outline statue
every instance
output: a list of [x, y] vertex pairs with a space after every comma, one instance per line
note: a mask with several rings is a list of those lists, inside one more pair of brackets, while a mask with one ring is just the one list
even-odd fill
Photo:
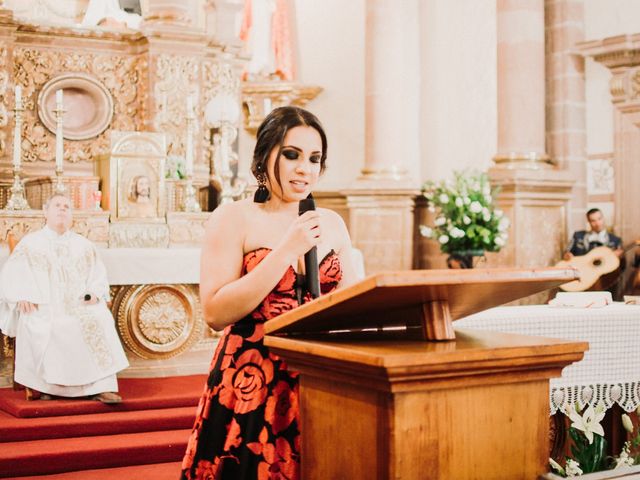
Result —
[[245, 5], [239, 38], [244, 41], [251, 56], [250, 61], [243, 76], [245, 80], [276, 79], [293, 82], [295, 74], [289, 7], [286, 0], [245, 0]]
[[139, 29], [142, 18], [140, 15], [128, 13], [121, 9], [118, 0], [90, 0], [89, 4], [81, 25], [84, 27], [102, 26], [107, 27], [125, 27], [133, 29]]

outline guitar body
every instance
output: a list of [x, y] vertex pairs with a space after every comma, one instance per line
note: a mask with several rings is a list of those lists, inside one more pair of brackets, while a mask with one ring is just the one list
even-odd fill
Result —
[[581, 256], [574, 256], [570, 261], [560, 261], [555, 265], [564, 267], [568, 266], [576, 268], [579, 271], [580, 279], [561, 285], [560, 289], [569, 292], [576, 292], [585, 291], [594, 285], [602, 276], [615, 271], [619, 268], [620, 260], [609, 247], [601, 246], [593, 249], [585, 255]]

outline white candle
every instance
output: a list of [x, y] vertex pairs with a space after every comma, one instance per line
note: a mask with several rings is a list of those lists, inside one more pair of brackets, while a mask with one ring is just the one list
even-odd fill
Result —
[[[63, 123], [62, 114], [57, 118], [56, 139], [56, 148], [55, 153], [56, 169], [62, 170], [63, 166], [63, 159], [64, 155], [63, 144]], [[61, 89], [56, 91], [56, 109], [61, 111], [63, 108], [63, 90]]]
[[186, 107], [187, 117], [192, 118], [193, 114], [193, 99], [192, 95], [188, 95], [187, 98], [187, 105]]
[[185, 150], [185, 167], [187, 176], [190, 177], [193, 175], [193, 124], [192, 126], [193, 118], [193, 98], [190, 94], [187, 97], [187, 136]]
[[[22, 123], [21, 112], [16, 112], [15, 119], [14, 131], [13, 148], [13, 162], [14, 168], [18, 169], [20, 167], [21, 159], [21, 125]], [[21, 90], [21, 86], [17, 85], [15, 88], [15, 106], [16, 110], [21, 109], [22, 107]]]

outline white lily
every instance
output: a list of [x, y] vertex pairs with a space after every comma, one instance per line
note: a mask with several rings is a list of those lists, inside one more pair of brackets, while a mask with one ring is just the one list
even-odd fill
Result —
[[627, 432], [632, 433], [634, 429], [633, 424], [630, 417], [625, 413], [626, 414], [622, 414], [621, 419], [623, 426]]
[[634, 458], [630, 456], [630, 443], [628, 440], [624, 445], [619, 456], [620, 457], [615, 458], [615, 462], [614, 469], [631, 466], [635, 465], [634, 464]]
[[549, 458], [549, 462], [552, 468], [557, 472], [562, 475], [565, 475], [565, 471], [563, 467], [552, 458]]
[[572, 459], [567, 459], [566, 464], [566, 468], [565, 470], [567, 477], [573, 477], [582, 475], [583, 473], [582, 469], [580, 467], [578, 462]]
[[600, 403], [595, 408], [590, 404], [584, 411], [582, 415], [577, 411], [577, 405], [575, 410], [570, 412], [569, 416], [572, 422], [571, 427], [572, 427], [583, 432], [590, 445], [593, 443], [593, 437], [594, 433], [604, 437], [604, 431], [602, 426], [600, 423], [603, 419], [605, 415], [605, 409]]

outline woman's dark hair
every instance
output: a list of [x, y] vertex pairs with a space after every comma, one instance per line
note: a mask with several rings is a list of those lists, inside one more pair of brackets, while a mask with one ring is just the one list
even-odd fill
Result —
[[[272, 150], [278, 146], [278, 159], [280, 155], [286, 134], [291, 129], [300, 126], [306, 126], [314, 128], [320, 134], [322, 145], [322, 151], [320, 163], [320, 172], [324, 172], [327, 153], [327, 139], [323, 128], [317, 117], [308, 111], [295, 106], [284, 106], [272, 110], [263, 121], [257, 130], [257, 139], [251, 167], [251, 171], [256, 178], [260, 175], [267, 175], [267, 161]], [[280, 186], [278, 162], [276, 162], [274, 170], [275, 179]]]

